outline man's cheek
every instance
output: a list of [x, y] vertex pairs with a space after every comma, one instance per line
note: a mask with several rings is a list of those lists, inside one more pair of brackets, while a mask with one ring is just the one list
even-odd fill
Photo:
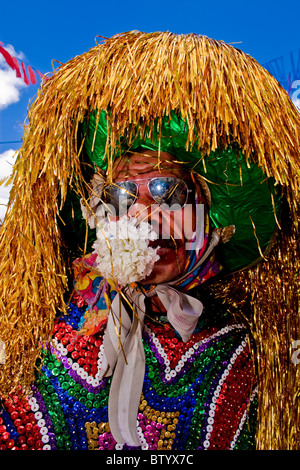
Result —
[[189, 240], [192, 239], [195, 228], [195, 218], [193, 209], [191, 204], [190, 207], [186, 206], [183, 210], [173, 213], [174, 215], [173, 224], [174, 238], [185, 240]]

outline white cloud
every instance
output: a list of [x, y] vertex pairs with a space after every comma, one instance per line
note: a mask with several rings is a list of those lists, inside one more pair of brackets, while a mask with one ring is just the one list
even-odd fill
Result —
[[[11, 69], [9, 65], [6, 62], [2, 54], [0, 52], [0, 110], [4, 109], [10, 105], [19, 101], [21, 97], [21, 90], [27, 86], [24, 82], [22, 78], [18, 78], [15, 71]], [[15, 57], [20, 60], [24, 60], [24, 55], [22, 52], [18, 53], [15, 50], [12, 45], [4, 45], [3, 48], [7, 50], [12, 57]]]
[[[15, 156], [16, 150], [8, 150], [0, 154], [0, 178], [1, 180], [11, 175], [14, 163], [15, 163], [16, 155]], [[10, 190], [11, 190], [11, 185], [7, 186], [3, 183], [0, 187], [0, 222], [4, 219], [8, 202]]]
[[17, 78], [15, 73], [16, 72], [10, 69], [6, 70], [0, 69], [0, 110], [7, 108], [11, 104], [15, 103], [19, 101], [21, 96], [20, 92], [26, 85], [21, 78]]

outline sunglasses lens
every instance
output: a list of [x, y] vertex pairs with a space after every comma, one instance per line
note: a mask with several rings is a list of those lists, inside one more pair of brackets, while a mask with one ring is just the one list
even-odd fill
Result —
[[[160, 205], [167, 205], [166, 209], [173, 211], [180, 210], [186, 204], [187, 200], [188, 189], [186, 183], [182, 180], [172, 177], [158, 177], [150, 180], [148, 184], [149, 191], [154, 201]], [[102, 200], [106, 206], [106, 211], [112, 215], [119, 217], [127, 213], [130, 207], [136, 202], [138, 195], [138, 185], [133, 181], [126, 181], [124, 182], [119, 182], [106, 186], [104, 189]]]
[[104, 188], [103, 199], [104, 203], [108, 206], [107, 208], [107, 212], [113, 212], [113, 216], [114, 215], [118, 217], [126, 214], [129, 209], [135, 202], [137, 198], [137, 186], [134, 182], [128, 181], [126, 182], [116, 183], [109, 185]]
[[176, 178], [170, 177], [161, 177], [150, 180], [149, 185], [149, 190], [154, 200], [159, 204], [166, 204], [172, 211], [172, 206], [176, 207], [177, 210], [182, 208], [186, 204], [187, 198], [187, 193], [188, 189], [184, 181]]

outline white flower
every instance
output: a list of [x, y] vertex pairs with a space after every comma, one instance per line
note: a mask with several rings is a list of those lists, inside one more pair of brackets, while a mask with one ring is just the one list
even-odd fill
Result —
[[124, 216], [117, 221], [105, 221], [103, 225], [97, 229], [97, 239], [93, 246], [94, 251], [97, 255], [97, 268], [106, 279], [113, 279], [123, 286], [139, 281], [149, 276], [153, 269], [154, 263], [160, 258], [157, 254], [158, 247], [155, 248], [149, 247], [149, 241], [157, 239], [157, 235], [153, 230], [150, 224], [146, 222], [138, 222], [137, 218]]

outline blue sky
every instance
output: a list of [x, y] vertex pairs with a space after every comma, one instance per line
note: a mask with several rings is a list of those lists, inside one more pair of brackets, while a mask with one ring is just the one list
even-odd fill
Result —
[[[146, 32], [159, 31], [169, 31], [180, 34], [193, 33], [201, 34], [230, 43], [237, 43], [236, 47], [251, 55], [262, 64], [300, 49], [300, 0], [283, 1], [273, 0], [223, 1], [217, 0], [213, 2], [198, 0], [155, 0], [151, 2], [140, 1], [100, 0], [74, 1], [54, 0], [47, 2], [35, 1], [26, 2], [18, 0], [1, 5], [1, 17], [0, 40], [10, 51], [20, 60], [43, 73], [52, 72], [52, 61], [66, 62], [73, 57], [86, 51], [95, 45], [95, 39], [97, 35], [108, 37], [124, 31], [137, 30]], [[0, 74], [0, 96], [2, 91], [7, 99], [7, 103], [0, 104], [0, 142], [17, 142], [0, 145], [0, 179], [10, 171], [13, 152], [19, 148], [29, 102], [35, 97], [37, 86], [21, 83], [23, 79], [5, 75], [15, 95], [9, 98], [2, 75]], [[7, 190], [5, 194], [0, 194], [0, 205], [6, 202]], [[0, 220], [3, 216], [4, 206], [0, 206]], [[8, 73], [7, 67], [0, 62], [0, 72], [2, 67]]]

